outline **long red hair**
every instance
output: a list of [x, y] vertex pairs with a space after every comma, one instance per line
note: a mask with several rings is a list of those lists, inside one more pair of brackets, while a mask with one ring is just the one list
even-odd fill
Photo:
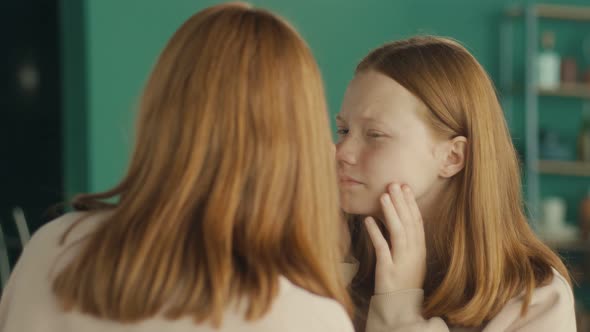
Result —
[[294, 283], [316, 294], [334, 299], [350, 309], [349, 299], [338, 269], [339, 257], [339, 203], [328, 116], [321, 74], [309, 48], [296, 31], [282, 19], [266, 11], [239, 4], [225, 4], [206, 9], [189, 18], [171, 38], [159, 58], [144, 90], [139, 109], [135, 147], [127, 174], [115, 188], [106, 192], [78, 196], [73, 205], [78, 209], [96, 211], [110, 210], [108, 217], [85, 241], [81, 252], [56, 277], [52, 288], [66, 310], [74, 309], [97, 316], [123, 322], [133, 322], [162, 313], [169, 318], [192, 316], [198, 322], [209, 320], [219, 326], [227, 303], [237, 298], [247, 299], [246, 319], [258, 319], [268, 311], [277, 293], [279, 276], [284, 276]]
[[[450, 39], [430, 36], [422, 36], [389, 43], [370, 52], [358, 65], [356, 72], [375, 70], [393, 79], [421, 100], [429, 109], [423, 117], [437, 136], [444, 137], [466, 136], [469, 142], [464, 170], [452, 178], [440, 204], [439, 218], [426, 224], [428, 260], [427, 275], [424, 286], [425, 302], [423, 313], [427, 317], [440, 316], [453, 326], [478, 326], [494, 317], [510, 299], [524, 292], [523, 314], [527, 310], [534, 288], [547, 283], [553, 278], [553, 268], [569, 281], [569, 274], [561, 259], [547, 246], [537, 238], [529, 226], [524, 212], [521, 194], [520, 167], [494, 87], [486, 72], [472, 55], [460, 44]], [[375, 259], [372, 244], [360, 222], [350, 222], [350, 227], [353, 238], [353, 253], [360, 261], [360, 269], [352, 285], [358, 303], [365, 306], [373, 286]]]

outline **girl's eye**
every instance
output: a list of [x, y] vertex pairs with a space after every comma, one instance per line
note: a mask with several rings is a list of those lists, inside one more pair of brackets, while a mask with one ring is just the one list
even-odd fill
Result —
[[382, 137], [383, 136], [380, 132], [374, 131], [368, 131], [367, 134], [367, 136], [374, 138]]
[[349, 130], [348, 128], [338, 128], [337, 133], [339, 136], [343, 136], [348, 134]]

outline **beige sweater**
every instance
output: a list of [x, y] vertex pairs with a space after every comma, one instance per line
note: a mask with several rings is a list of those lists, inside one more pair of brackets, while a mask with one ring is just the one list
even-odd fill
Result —
[[[514, 298], [486, 325], [475, 328], [461, 328], [448, 326], [442, 319], [438, 317], [426, 320], [420, 315], [423, 302], [423, 291], [419, 289], [413, 289], [388, 294], [372, 296], [367, 321], [366, 332], [473, 332], [477, 331], [492, 332], [516, 331], [529, 332], [576, 332], [576, 325], [573, 293], [567, 282], [561, 275], [555, 272], [552, 282], [545, 286], [538, 288], [534, 291], [528, 312], [525, 317], [520, 316], [522, 301], [521, 297]], [[343, 264], [343, 273], [350, 282], [357, 270], [357, 264]]]
[[[3, 293], [0, 303], [0, 332], [25, 331], [29, 332], [110, 331], [118, 332], [173, 331], [214, 331], [210, 325], [196, 325], [189, 319], [170, 321], [157, 317], [135, 324], [124, 325], [95, 318], [75, 312], [65, 313], [59, 309], [50, 288], [53, 273], [65, 264], [78, 251], [78, 244], [67, 250], [57, 245], [60, 235], [80, 214], [68, 214], [46, 225], [36, 233], [24, 251]], [[573, 294], [566, 281], [557, 272], [551, 283], [535, 290], [528, 315], [520, 318], [521, 298], [513, 298], [497, 316], [484, 326], [473, 329], [449, 328], [441, 318], [423, 319], [420, 314], [423, 295], [422, 290], [410, 290], [383, 295], [373, 296], [370, 306], [366, 332], [403, 332], [424, 331], [428, 332], [451, 331], [483, 331], [490, 332], [511, 331], [540, 332], [547, 331], [576, 332]], [[336, 331], [349, 332], [353, 330], [350, 320], [340, 305], [333, 301], [312, 294], [294, 285], [285, 278], [280, 279], [280, 291], [269, 313], [258, 322], [244, 322], [243, 312], [227, 309], [221, 331], [311, 331]], [[86, 220], [69, 235], [66, 246], [90, 232], [98, 220]], [[356, 272], [356, 264], [343, 264], [343, 273], [350, 281]]]
[[[226, 310], [221, 330], [215, 330], [208, 324], [195, 325], [190, 318], [172, 321], [156, 317], [134, 324], [122, 324], [95, 318], [78, 312], [65, 313], [61, 311], [51, 290], [52, 275], [79, 251], [79, 243], [65, 251], [63, 246], [58, 246], [58, 241], [63, 232], [81, 215], [76, 213], [66, 215], [49, 223], [37, 231], [25, 249], [17, 264], [3, 293], [0, 304], [0, 332], [68, 332], [72, 331], [99, 332], [111, 331], [116, 332], [178, 332], [191, 331], [198, 332], [213, 331], [228, 332], [233, 331], [250, 332], [282, 331], [353, 332], [352, 324], [345, 311], [337, 302], [313, 294], [293, 284], [285, 278], [280, 278], [280, 290], [269, 313], [258, 321], [248, 322], [243, 319], [244, 310], [234, 309]], [[69, 236], [67, 245], [87, 234], [97, 225], [98, 220], [84, 220]], [[92, 219], [100, 219], [100, 216], [93, 216]]]

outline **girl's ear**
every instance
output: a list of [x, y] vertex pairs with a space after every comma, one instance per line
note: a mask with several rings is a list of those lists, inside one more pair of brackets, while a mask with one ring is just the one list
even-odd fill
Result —
[[462, 136], [457, 136], [449, 141], [445, 142], [445, 151], [439, 172], [439, 176], [446, 178], [451, 178], [462, 170], [463, 170], [467, 156], [467, 146], [468, 142], [466, 137]]

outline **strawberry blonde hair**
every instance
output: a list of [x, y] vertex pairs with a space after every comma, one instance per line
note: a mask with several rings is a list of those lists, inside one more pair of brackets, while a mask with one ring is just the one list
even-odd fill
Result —
[[[468, 140], [464, 170], [452, 178], [441, 202], [439, 217], [425, 224], [428, 261], [426, 280], [424, 284], [425, 298], [423, 313], [425, 317], [439, 316], [455, 326], [478, 326], [494, 317], [511, 298], [524, 293], [522, 313], [526, 313], [534, 289], [551, 281], [556, 270], [571, 283], [567, 269], [557, 255], [537, 238], [529, 226], [523, 209], [519, 164], [493, 84], [483, 68], [463, 46], [451, 39], [429, 36], [422, 36], [389, 43], [370, 52], [358, 65], [356, 73], [373, 70], [390, 77], [421, 100], [429, 110], [422, 115], [437, 136], [448, 138], [464, 135]], [[349, 225], [353, 239], [353, 253], [360, 261], [360, 269], [352, 285], [357, 304], [365, 305], [373, 289], [375, 258], [373, 247], [362, 224], [352, 221]]]
[[243, 4], [226, 4], [208, 8], [189, 18], [174, 34], [159, 57], [142, 95], [136, 126], [136, 142], [127, 174], [117, 186], [106, 192], [78, 196], [73, 203], [78, 210], [113, 211], [84, 242], [81, 252], [59, 272], [53, 284], [53, 291], [66, 310], [76, 309], [89, 314], [122, 322], [133, 322], [159, 314], [171, 319], [190, 316], [198, 322], [209, 320], [218, 327], [231, 300], [246, 299], [246, 319], [255, 320], [267, 313], [278, 291], [280, 275], [312, 293], [336, 300], [350, 310], [350, 302], [345, 286], [339, 276], [339, 204], [328, 114], [320, 72], [310, 50], [299, 34], [282, 19], [266, 11]]

